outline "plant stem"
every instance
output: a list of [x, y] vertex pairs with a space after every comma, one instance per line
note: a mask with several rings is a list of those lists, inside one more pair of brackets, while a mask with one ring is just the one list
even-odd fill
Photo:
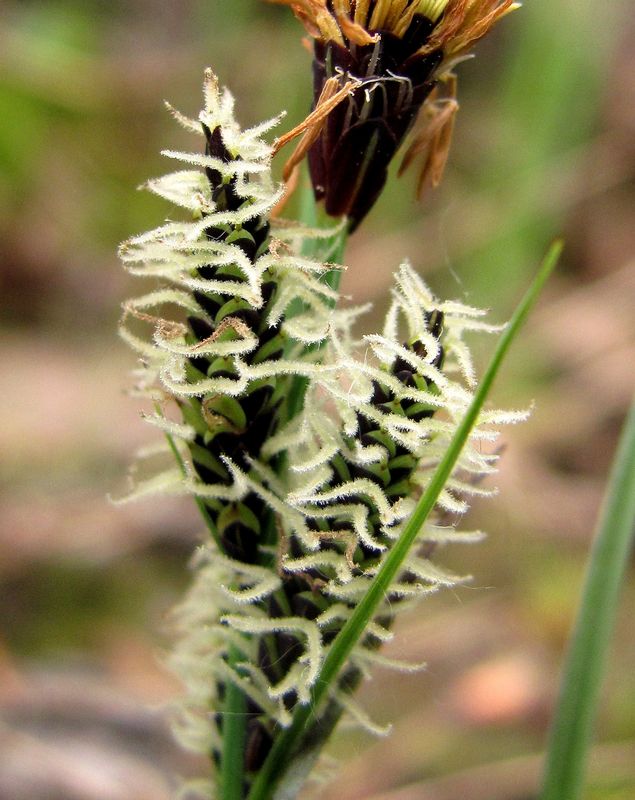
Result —
[[607, 491], [598, 522], [596, 537], [590, 555], [577, 621], [571, 638], [562, 680], [560, 694], [550, 733], [542, 800], [575, 800], [581, 796], [585, 774], [587, 757], [603, 674], [618, 604], [619, 591], [628, 560], [635, 528], [635, 399], [627, 419], [609, 479]]
[[312, 691], [310, 703], [296, 706], [291, 725], [278, 736], [249, 793], [248, 800], [268, 800], [272, 798], [311, 717], [316, 713], [319, 706], [384, 598], [427, 517], [433, 508], [457, 461], [481, 410], [506, 354], [556, 264], [562, 249], [562, 242], [555, 242], [551, 247], [534, 281], [519, 304], [499, 340], [497, 347], [479, 387], [444, 456], [400, 537], [391, 549], [364, 596], [331, 645]]
[[[223, 743], [221, 762], [220, 784], [221, 790], [220, 796], [225, 800], [242, 800], [244, 785], [244, 750], [246, 727], [246, 698], [242, 690], [229, 680], [225, 685], [225, 701], [223, 709], [222, 735]], [[234, 668], [237, 663], [244, 661], [244, 657], [236, 647], [232, 646], [229, 652], [229, 666]]]

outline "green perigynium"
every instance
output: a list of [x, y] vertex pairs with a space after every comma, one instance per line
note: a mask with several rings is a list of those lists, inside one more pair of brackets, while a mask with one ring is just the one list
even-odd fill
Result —
[[[225, 703], [230, 685], [244, 697], [244, 753], [240, 763], [246, 790], [298, 703], [308, 703], [326, 653], [403, 528], [471, 400], [474, 372], [464, 333], [499, 330], [483, 321], [483, 312], [455, 302], [439, 302], [407, 263], [398, 269], [383, 333], [355, 339], [351, 325], [363, 309], [333, 308], [337, 293], [320, 279], [334, 267], [299, 255], [307, 237], [332, 237], [333, 231], [313, 231], [271, 217], [284, 192], [271, 181], [271, 148], [261, 137], [276, 121], [243, 131], [234, 120], [232, 99], [208, 70], [205, 79], [205, 107], [196, 121], [171, 110], [178, 121], [205, 141], [205, 154], [165, 153], [192, 167], [149, 182], [148, 188], [186, 210], [189, 220], [169, 222], [122, 245], [121, 257], [132, 274], [159, 279], [158, 288], [125, 304], [121, 333], [142, 357], [137, 384], [156, 409], [145, 417], [164, 432], [179, 462], [158, 476], [135, 485], [132, 496], [161, 491], [193, 494], [203, 509], [211, 534], [195, 555], [193, 586], [172, 616], [179, 637], [171, 662], [184, 680], [187, 692], [174, 726], [182, 744], [209, 755], [222, 765]], [[350, 695], [375, 661], [408, 670], [418, 666], [391, 662], [380, 654], [380, 645], [390, 638], [394, 614], [438, 588], [463, 580], [432, 563], [430, 556], [439, 544], [480, 539], [480, 532], [456, 532], [451, 522], [467, 509], [466, 497], [486, 493], [477, 479], [493, 471], [495, 459], [483, 445], [497, 438], [492, 425], [522, 420], [523, 412], [484, 413], [438, 501], [438, 517], [419, 532], [417, 544], [316, 718], [312, 730], [316, 740], [327, 737], [343, 711], [373, 729]], [[289, 412], [289, 393], [299, 375], [308, 381], [301, 412]]]

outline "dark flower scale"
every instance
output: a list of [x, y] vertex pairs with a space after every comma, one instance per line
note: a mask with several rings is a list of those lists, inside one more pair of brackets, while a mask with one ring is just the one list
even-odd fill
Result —
[[[263, 442], [274, 428], [276, 415], [283, 398], [273, 378], [251, 381], [244, 395], [234, 398], [225, 395], [196, 397], [180, 405], [184, 418], [196, 430], [196, 437], [190, 447], [194, 467], [202, 481], [209, 484], [231, 483], [232, 479], [222, 460], [225, 455], [243, 466], [245, 456], [257, 459]], [[267, 321], [269, 306], [275, 295], [276, 284], [273, 276], [263, 284], [264, 306], [258, 310], [243, 299], [200, 291], [193, 292], [195, 298], [207, 317], [189, 316], [188, 321], [191, 331], [191, 342], [203, 341], [212, 336], [222, 322], [230, 316], [241, 320], [258, 335], [259, 347], [246, 357], [251, 364], [266, 358], [273, 361], [282, 355], [285, 345], [279, 325], [270, 327]], [[258, 547], [262, 540], [261, 521], [264, 515], [264, 505], [256, 496], [250, 495], [234, 505], [222, 501], [208, 501], [215, 520], [220, 546], [229, 557], [248, 563], [257, 563], [259, 559]], [[238, 245], [252, 262], [269, 247], [269, 226], [267, 221], [257, 217], [249, 220], [237, 230], [230, 225], [205, 230], [206, 238]], [[239, 196], [235, 189], [236, 178], [225, 182], [219, 172], [208, 167], [206, 173], [211, 189], [211, 196], [218, 211], [235, 211], [248, 201]], [[189, 359], [189, 379], [194, 382], [205, 377], [236, 378], [232, 357], [209, 359], [202, 356]], [[205, 125], [206, 154], [228, 163], [233, 159], [222, 141], [220, 128], [211, 131]], [[226, 266], [203, 266], [197, 271], [203, 279], [245, 280], [242, 274], [234, 264]]]
[[331, 41], [316, 40], [313, 65], [314, 107], [318, 102], [328, 78], [349, 76], [361, 80], [361, 85], [333, 110], [327, 118], [322, 133], [309, 152], [309, 165], [316, 199], [324, 201], [326, 212], [332, 216], [348, 216], [351, 231], [355, 229], [375, 203], [387, 179], [388, 166], [414, 123], [422, 106], [436, 84], [435, 72], [444, 57], [440, 48], [425, 54], [419, 53], [434, 27], [434, 23], [423, 16], [416, 15], [402, 39], [387, 31], [369, 31], [379, 35], [376, 42], [363, 45], [348, 42], [343, 46]]

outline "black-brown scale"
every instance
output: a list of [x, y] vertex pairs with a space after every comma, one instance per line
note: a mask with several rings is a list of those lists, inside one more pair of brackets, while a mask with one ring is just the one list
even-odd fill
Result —
[[436, 84], [434, 74], [443, 57], [440, 48], [424, 55], [417, 53], [425, 44], [437, 24], [422, 15], [415, 15], [402, 39], [385, 30], [369, 30], [371, 34], [381, 35], [377, 43], [360, 46], [345, 40], [345, 47], [331, 41], [316, 40], [314, 46], [313, 74], [315, 107], [327, 79], [336, 76], [342, 85], [350, 77], [361, 80], [363, 84], [330, 113], [322, 132], [309, 152], [309, 165], [316, 199], [324, 200], [326, 212], [332, 216], [346, 215], [349, 220], [350, 230], [354, 230], [374, 204], [386, 181], [388, 165], [411, 128], [422, 105]]
[[[196, 436], [191, 450], [194, 466], [200, 478], [206, 483], [231, 483], [231, 477], [219, 457], [225, 456], [244, 466], [243, 456], [257, 457], [264, 441], [270, 433], [281, 398], [276, 397], [272, 381], [256, 381], [243, 394], [235, 399], [240, 408], [233, 407], [245, 424], [236, 424], [236, 419], [226, 416], [234, 401], [217, 397], [195, 398], [183, 407], [185, 418], [194, 421]], [[258, 311], [242, 300], [208, 292], [195, 291], [193, 295], [207, 316], [189, 316], [192, 342], [203, 341], [211, 336], [227, 316], [243, 321], [258, 335], [259, 344], [255, 351], [243, 357], [248, 364], [259, 358], [277, 359], [282, 355], [283, 344], [279, 328], [267, 326], [268, 308], [275, 294], [276, 285], [272, 278], [263, 285], [264, 304]], [[265, 505], [254, 495], [250, 495], [233, 509], [222, 503], [209, 501], [210, 510], [219, 523], [219, 537], [224, 550], [232, 558], [249, 563], [257, 563], [260, 530], [254, 522], [264, 519]], [[264, 219], [253, 218], [238, 228], [227, 226], [206, 229], [206, 238], [236, 244], [252, 261], [267, 248], [269, 225]], [[212, 198], [218, 210], [236, 211], [247, 201], [236, 192], [236, 179], [225, 181], [220, 172], [208, 167], [206, 172], [212, 191]], [[193, 380], [203, 377], [235, 377], [231, 358], [191, 357], [188, 362]], [[223, 143], [219, 127], [212, 131], [203, 125], [206, 141], [206, 154], [228, 163], [234, 160]], [[245, 279], [235, 266], [219, 267], [210, 265], [197, 269], [198, 276], [207, 279], [228, 278], [235, 281]], [[232, 338], [236, 335], [229, 329], [223, 337]], [[210, 416], [216, 423], [216, 427], [209, 424]]]

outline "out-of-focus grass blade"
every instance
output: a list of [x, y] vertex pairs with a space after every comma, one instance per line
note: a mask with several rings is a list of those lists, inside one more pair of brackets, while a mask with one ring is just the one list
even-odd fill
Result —
[[563, 675], [560, 695], [550, 735], [542, 800], [575, 800], [581, 796], [585, 774], [587, 756], [602, 678], [618, 603], [619, 591], [627, 563], [635, 529], [635, 402], [634, 398], [613, 465], [593, 547], [590, 555], [578, 618], [573, 633]]
[[368, 590], [332, 644], [312, 691], [310, 703], [296, 707], [291, 725], [279, 735], [252, 786], [247, 800], [269, 800], [276, 796], [276, 789], [311, 718], [333, 684], [355, 645], [364, 634], [367, 626], [400, 569], [421, 527], [436, 503], [439, 495], [450, 475], [486, 400], [508, 350], [556, 264], [562, 249], [562, 242], [556, 242], [551, 247], [534, 281], [519, 304], [500, 338], [496, 349], [483, 378], [465, 415], [458, 427], [444, 456], [406, 526], [370, 585]]
[[[490, 115], [495, 144], [483, 160], [477, 159], [477, 182], [485, 208], [499, 209], [489, 238], [468, 248], [452, 262], [455, 269], [471, 276], [472, 302], [488, 306], [512, 302], [547, 239], [563, 228], [563, 216], [577, 195], [566, 189], [579, 168], [575, 166], [592, 143], [594, 128], [600, 126], [601, 91], [610, 81], [610, 71], [621, 30], [632, 12], [623, 0], [603, 4], [601, 12], [596, 0], [528, 0], [520, 10], [506, 18], [496, 33], [509, 49], [504, 68], [500, 70], [498, 88], [493, 82], [490, 91], [495, 98]], [[587, 181], [578, 181], [579, 186], [587, 186]], [[474, 195], [471, 203], [478, 203], [478, 196]], [[458, 130], [461, 137], [461, 122], [459, 118]], [[503, 273], [506, 281], [498, 280]]]

